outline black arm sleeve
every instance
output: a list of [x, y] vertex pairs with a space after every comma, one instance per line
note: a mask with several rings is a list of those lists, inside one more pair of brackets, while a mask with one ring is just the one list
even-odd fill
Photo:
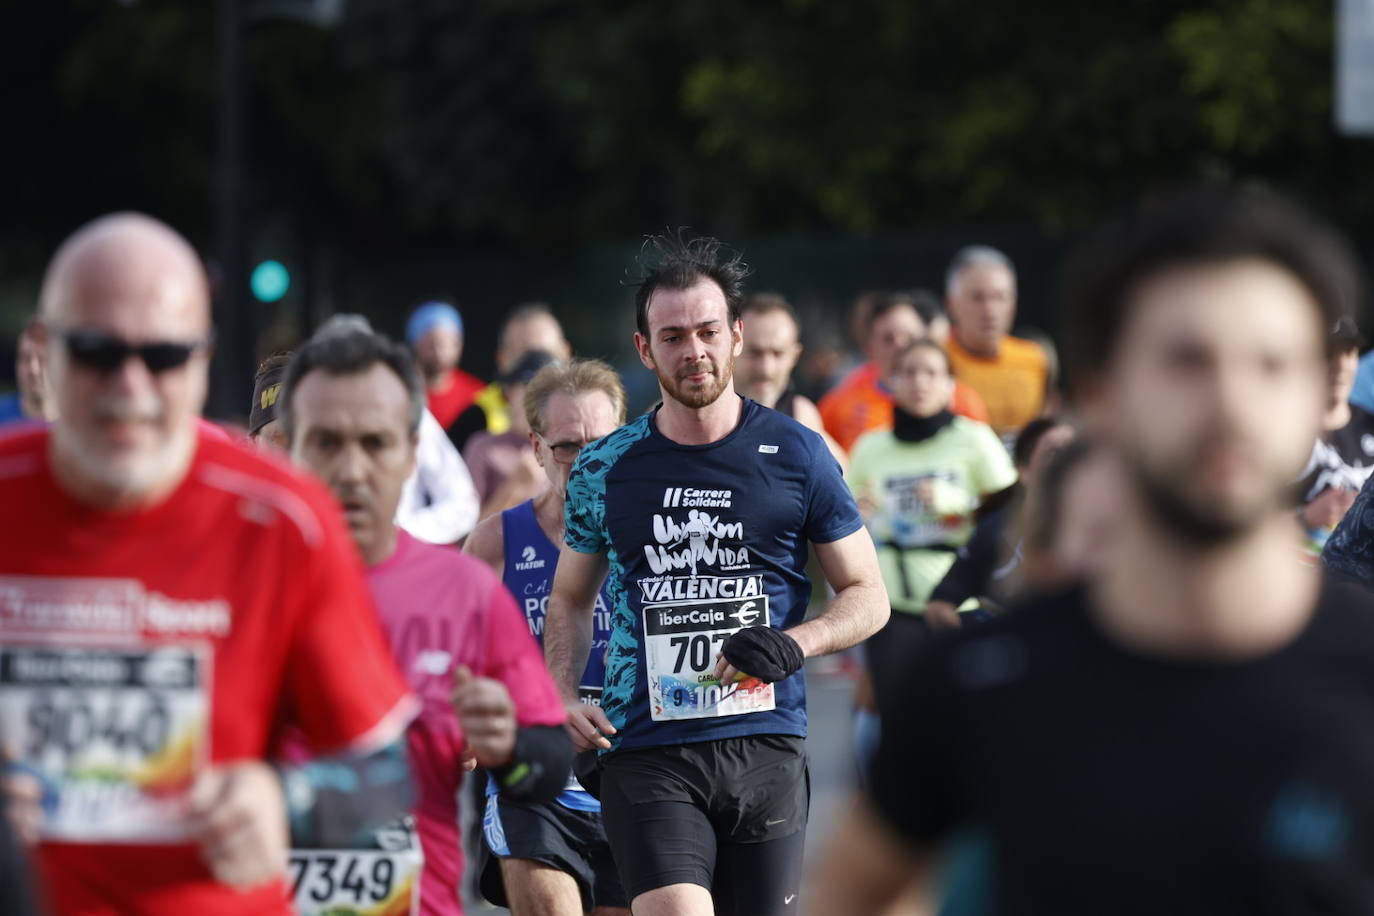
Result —
[[1335, 577], [1355, 581], [1367, 588], [1374, 588], [1374, 474], [1363, 485], [1355, 501], [1331, 535], [1322, 553], [1322, 562]]
[[931, 600], [945, 601], [957, 607], [969, 598], [988, 594], [992, 574], [997, 565], [1000, 540], [1005, 518], [1005, 512], [998, 512], [985, 518], [977, 524], [968, 542], [959, 550], [954, 564], [931, 594]]
[[0, 911], [9, 916], [35, 916], [40, 912], [35, 903], [30, 883], [34, 873], [27, 860], [25, 852], [17, 838], [11, 831], [8, 818], [0, 815]]
[[362, 754], [348, 753], [318, 758], [302, 766], [278, 766], [288, 813], [292, 846], [299, 848], [367, 848], [375, 846], [375, 832], [405, 814], [414, 802], [404, 735], [376, 752]]
[[567, 783], [572, 763], [572, 748], [570, 740], [562, 726], [541, 726], [522, 727], [518, 729], [513, 757], [510, 763], [491, 771], [502, 796], [513, 800], [542, 802], [553, 801]]

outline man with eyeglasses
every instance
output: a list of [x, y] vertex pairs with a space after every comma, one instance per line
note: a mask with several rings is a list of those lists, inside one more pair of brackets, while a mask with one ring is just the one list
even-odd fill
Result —
[[[59, 417], [50, 425], [0, 439], [0, 747], [6, 757], [6, 813], [37, 789], [37, 861], [49, 903], [57, 914], [289, 914], [283, 882], [287, 837], [333, 841], [378, 827], [404, 811], [409, 793], [400, 735], [416, 705], [391, 661], [354, 554], [328, 493], [283, 465], [201, 430], [196, 422], [207, 388], [210, 337], [208, 281], [193, 249], [170, 228], [146, 216], [119, 213], [86, 225], [61, 246], [47, 270], [34, 334], [45, 355]], [[264, 762], [282, 728], [289, 726], [355, 786], [342, 793], [296, 769]]]
[[[484, 520], [468, 539], [465, 550], [492, 567], [521, 604], [531, 632], [542, 643], [547, 603], [563, 542], [565, 493], [572, 464], [585, 445], [610, 433], [625, 421], [626, 397], [617, 373], [602, 361], [583, 359], [549, 364], [536, 373], [525, 388], [523, 402], [533, 452], [550, 485], [540, 496]], [[554, 803], [524, 803], [497, 797], [495, 783], [490, 783], [483, 838], [493, 857], [482, 869], [482, 891], [489, 901], [510, 907], [514, 916], [573, 916], [586, 912], [604, 916], [627, 913], [627, 903], [602, 825], [600, 804], [574, 777]], [[603, 590], [596, 601], [591, 652], [577, 689], [580, 702], [599, 706], [610, 634], [610, 600]]]

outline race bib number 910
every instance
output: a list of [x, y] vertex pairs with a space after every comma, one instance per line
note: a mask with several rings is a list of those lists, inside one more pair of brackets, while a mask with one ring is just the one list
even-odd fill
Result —
[[713, 673], [724, 640], [746, 626], [769, 625], [767, 595], [741, 600], [725, 600], [688, 604], [646, 605], [643, 612], [651, 719], [657, 721], [730, 716], [775, 709], [773, 686], [753, 678], [722, 685]]
[[207, 748], [209, 661], [205, 647], [179, 645], [124, 649], [0, 646], [0, 734], [7, 754], [31, 767], [43, 780], [48, 807], [41, 831], [46, 839], [88, 842], [164, 842], [185, 839], [185, 798]]

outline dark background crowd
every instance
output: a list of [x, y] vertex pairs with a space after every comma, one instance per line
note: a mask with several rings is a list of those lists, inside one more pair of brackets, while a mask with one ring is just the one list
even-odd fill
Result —
[[[1333, 125], [1334, 3], [1301, 0], [1093, 3], [1075, 0], [1032, 12], [1020, 3], [899, 2], [650, 5], [609, 3], [265, 0], [188, 4], [167, 0], [74, 0], [0, 8], [0, 71], [8, 88], [7, 202], [0, 214], [0, 336], [10, 340], [32, 313], [41, 265], [70, 227], [112, 209], [139, 208], [180, 227], [216, 265], [220, 362], [212, 410], [224, 418], [239, 411], [256, 358], [297, 341], [333, 311], [360, 312], [397, 338], [412, 305], [442, 295], [462, 305], [470, 343], [465, 364], [489, 378], [498, 321], [513, 304], [538, 299], [554, 304], [577, 351], [631, 363], [628, 335], [604, 333], [606, 311], [629, 315], [624, 269], [644, 233], [682, 224], [728, 239], [748, 253], [759, 286], [784, 292], [799, 309], [810, 354], [851, 349], [844, 312], [857, 290], [938, 286], [953, 251], [974, 240], [999, 246], [1018, 265], [1021, 321], [1052, 331], [1060, 254], [1111, 205], [1157, 183], [1200, 177], [1260, 178], [1293, 190], [1360, 238], [1374, 208], [1365, 141], [1342, 137]], [[284, 265], [290, 283], [281, 298], [263, 303], [248, 288], [252, 266], [269, 259]]]

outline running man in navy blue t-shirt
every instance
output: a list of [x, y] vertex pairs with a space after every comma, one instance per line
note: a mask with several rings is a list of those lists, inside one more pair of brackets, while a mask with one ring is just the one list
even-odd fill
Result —
[[[580, 450], [589, 442], [610, 433], [625, 421], [626, 396], [616, 371], [600, 360], [578, 360], [548, 364], [530, 380], [523, 398], [535, 457], [543, 468], [551, 487], [537, 497], [483, 520], [468, 539], [464, 549], [496, 570], [523, 610], [532, 634], [542, 642], [547, 604], [563, 540], [565, 493], [570, 469]], [[481, 889], [488, 901], [509, 907], [515, 916], [628, 916], [627, 904], [602, 824], [600, 803], [573, 777], [554, 803], [517, 802], [499, 796], [495, 783], [490, 781], [483, 825], [483, 841], [490, 854], [481, 871]], [[576, 689], [580, 703], [595, 705], [601, 702], [610, 626], [609, 598], [604, 591], [596, 597], [591, 652]]]
[[[744, 331], [738, 313], [746, 267], [712, 239], [656, 239], [637, 294], [637, 346], [642, 362], [658, 375], [664, 405], [583, 449], [568, 482], [565, 541], [547, 611], [545, 656], [569, 708], [569, 728], [578, 746], [600, 748], [602, 817], [633, 910], [655, 914], [772, 914], [796, 910], [808, 798], [804, 744], [806, 725], [803, 660], [859, 643], [885, 623], [889, 607], [873, 546], [838, 467], [819, 436], [789, 418], [736, 395], [731, 375]], [[575, 688], [587, 662], [595, 598], [604, 581], [612, 603], [611, 637], [601, 707], [579, 704]], [[810, 543], [836, 596], [821, 615], [803, 623], [811, 589], [804, 569]]]

